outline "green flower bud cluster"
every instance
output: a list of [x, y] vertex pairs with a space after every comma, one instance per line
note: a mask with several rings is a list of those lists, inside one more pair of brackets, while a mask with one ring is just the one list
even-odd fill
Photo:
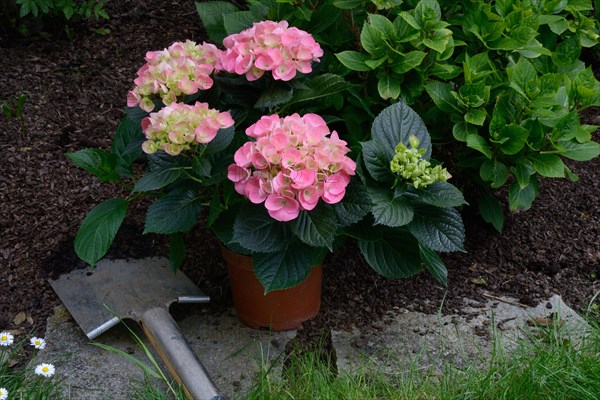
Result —
[[416, 136], [410, 135], [409, 139], [410, 149], [401, 142], [396, 146], [394, 157], [390, 164], [391, 171], [416, 188], [425, 187], [438, 181], [445, 181], [451, 177], [447, 170], [440, 165], [432, 167], [430, 162], [422, 158], [427, 149], [418, 149], [419, 141]]

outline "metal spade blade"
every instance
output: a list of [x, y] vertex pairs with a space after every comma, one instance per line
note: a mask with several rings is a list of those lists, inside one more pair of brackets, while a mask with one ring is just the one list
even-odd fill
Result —
[[75, 270], [54, 280], [50, 280], [51, 285], [78, 324], [84, 331], [88, 338], [93, 339], [118, 323], [120, 319], [128, 318], [139, 322], [150, 341], [160, 355], [172, 374], [182, 386], [190, 399], [199, 400], [213, 400], [222, 399], [206, 371], [190, 348], [185, 338], [169, 313], [168, 308], [173, 302], [188, 303], [202, 303], [210, 301], [208, 297], [180, 271], [175, 273], [170, 269], [168, 261], [162, 258], [150, 258], [141, 260], [104, 260], [99, 262], [95, 268]]

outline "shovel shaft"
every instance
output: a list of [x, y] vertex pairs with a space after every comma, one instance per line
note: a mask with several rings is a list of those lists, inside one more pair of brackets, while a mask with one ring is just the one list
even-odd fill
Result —
[[182, 387], [190, 400], [215, 400], [224, 399], [218, 393], [217, 389], [204, 368], [180, 331], [167, 309], [163, 308], [153, 308], [146, 311], [142, 316], [140, 323], [145, 333], [169, 369], [171, 373]]

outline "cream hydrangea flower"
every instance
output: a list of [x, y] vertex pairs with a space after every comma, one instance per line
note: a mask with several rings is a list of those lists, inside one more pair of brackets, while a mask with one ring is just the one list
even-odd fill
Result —
[[1, 332], [0, 335], [0, 346], [11, 346], [14, 340], [14, 336], [8, 332]]
[[55, 372], [55, 367], [51, 364], [43, 363], [36, 366], [35, 371], [36, 375], [41, 375], [45, 377], [49, 377], [53, 376]]
[[4, 388], [0, 388], [0, 400], [6, 400], [8, 397], [8, 391]]
[[44, 349], [46, 345], [46, 341], [42, 338], [32, 337], [30, 340], [30, 344], [36, 348], [37, 349]]

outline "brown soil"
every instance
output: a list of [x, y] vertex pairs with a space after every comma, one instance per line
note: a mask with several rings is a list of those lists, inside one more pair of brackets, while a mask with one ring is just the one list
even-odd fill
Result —
[[[113, 133], [123, 113], [125, 98], [146, 51], [164, 48], [175, 41], [189, 39], [200, 42], [204, 36], [192, 1], [172, 0], [168, 2], [152, 1], [117, 1], [108, 3], [109, 21], [72, 24], [73, 39], [59, 36], [6, 40], [0, 44], [0, 102], [23, 93], [28, 96], [23, 119], [0, 117], [0, 328], [43, 333], [46, 319], [60, 302], [47, 282], [49, 277], [84, 265], [73, 253], [73, 237], [86, 213], [103, 200], [124, 195], [117, 186], [99, 184], [90, 174], [73, 166], [63, 154], [92, 146], [109, 147]], [[351, 243], [326, 260], [322, 309], [318, 317], [304, 325], [304, 336], [318, 335], [330, 328], [367, 327], [384, 318], [387, 312], [403, 308], [435, 313], [442, 303], [444, 312], [461, 312], [464, 297], [485, 302], [490, 296], [509, 295], [527, 304], [538, 302], [558, 292], [571, 307], [583, 312], [600, 284], [600, 206], [600, 158], [587, 163], [567, 163], [580, 178], [578, 183], [561, 180], [543, 180], [537, 200], [529, 211], [509, 214], [501, 237], [481, 221], [472, 208], [463, 210], [467, 236], [466, 253], [444, 255], [450, 279], [447, 290], [426, 274], [404, 280], [390, 280], [379, 277], [364, 263]], [[209, 311], [218, 312], [231, 304], [226, 272], [215, 241], [200, 227], [187, 234], [188, 251], [184, 271], [213, 298]], [[141, 234], [145, 205], [140, 204], [132, 210], [110, 253], [111, 257], [140, 257], [166, 254], [164, 238]], [[600, 124], [600, 111], [596, 109], [586, 114], [586, 122]], [[108, 36], [97, 33], [96, 28], [110, 28]]]

